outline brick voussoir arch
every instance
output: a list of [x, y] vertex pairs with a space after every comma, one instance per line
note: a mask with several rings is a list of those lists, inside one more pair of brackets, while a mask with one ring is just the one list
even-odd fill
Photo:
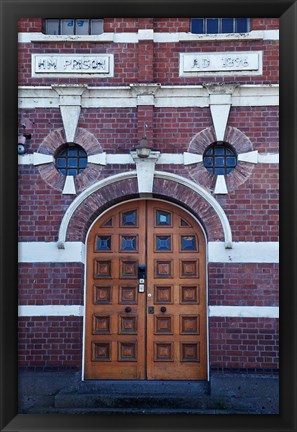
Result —
[[205, 229], [208, 241], [224, 241], [224, 233], [220, 218], [213, 208], [204, 198], [188, 187], [170, 180], [160, 178], [156, 178], [154, 182], [154, 192], [155, 196], [172, 201], [182, 206], [190, 211], [200, 222], [204, 229]]
[[[67, 142], [63, 128], [52, 130], [49, 134], [43, 141], [39, 147], [38, 153], [47, 154], [54, 156], [58, 149]], [[74, 142], [81, 146], [86, 152], [88, 156], [100, 153], [103, 151], [101, 145], [93, 134], [83, 128], [77, 128]], [[88, 163], [86, 168], [79, 175], [75, 176], [75, 180], [74, 180], [77, 192], [80, 192], [89, 186], [97, 180], [98, 180], [101, 174], [102, 167], [91, 163]], [[65, 182], [65, 178], [56, 168], [54, 163], [51, 163], [39, 166], [39, 172], [44, 181], [48, 183], [52, 187], [62, 192]]]
[[[225, 176], [227, 188], [229, 192], [233, 192], [250, 177], [254, 169], [254, 164], [247, 163], [239, 160], [236, 167], [232, 172]], [[228, 125], [225, 132], [224, 141], [232, 145], [238, 154], [253, 151], [253, 146], [250, 140], [243, 132], [236, 128]], [[186, 167], [188, 169], [190, 177], [198, 184], [199, 184], [205, 188], [212, 194], [214, 190], [217, 176], [208, 172], [204, 166], [202, 161], [194, 165], [190, 165]], [[195, 135], [189, 144], [188, 152], [196, 154], [203, 155], [208, 146], [216, 142], [215, 130], [212, 126], [201, 131]]]
[[105, 186], [95, 191], [84, 200], [74, 212], [68, 226], [66, 238], [67, 241], [78, 241], [85, 242], [85, 240], [88, 230], [92, 224], [102, 212], [112, 205], [131, 198], [139, 197], [138, 190], [137, 177], [123, 180]]
[[[78, 197], [70, 206], [66, 212], [61, 224], [59, 234], [58, 247], [63, 248], [65, 241], [79, 241], [84, 243], [89, 229], [92, 224], [100, 215], [104, 211], [114, 205], [127, 200], [132, 199], [139, 198], [137, 175], [135, 171], [113, 176], [103, 180], [92, 186]], [[225, 241], [225, 247], [232, 247], [232, 238], [230, 226], [227, 218], [223, 210], [217, 202], [204, 190], [189, 180], [169, 173], [161, 172], [155, 172], [154, 185], [152, 197], [169, 201], [179, 205], [188, 210], [198, 219], [205, 230], [208, 241]]]

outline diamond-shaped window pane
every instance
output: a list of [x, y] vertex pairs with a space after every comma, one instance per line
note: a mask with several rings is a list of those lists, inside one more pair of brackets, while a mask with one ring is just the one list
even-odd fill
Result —
[[96, 250], [99, 251], [111, 251], [111, 236], [98, 236], [97, 241]]
[[196, 249], [196, 237], [194, 236], [183, 236], [181, 237], [182, 245], [182, 251], [195, 251]]
[[136, 236], [123, 236], [121, 240], [121, 250], [124, 251], [136, 251]]
[[171, 224], [171, 215], [170, 213], [157, 210], [156, 215], [156, 225], [159, 226], [170, 226]]
[[137, 215], [136, 210], [134, 210], [122, 214], [122, 225], [125, 226], [136, 226]]
[[170, 251], [171, 249], [171, 237], [169, 236], [157, 236], [156, 239], [156, 250], [159, 251]]

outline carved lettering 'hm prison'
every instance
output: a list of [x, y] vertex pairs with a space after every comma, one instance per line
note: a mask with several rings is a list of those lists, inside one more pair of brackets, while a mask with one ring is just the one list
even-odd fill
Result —
[[40, 54], [32, 54], [32, 76], [47, 76], [48, 73], [51, 76], [68, 76], [66, 75], [75, 76], [78, 74], [92, 74], [93, 77], [96, 74], [103, 77], [108, 76], [113, 76], [113, 55], [106, 54], [94, 55], [62, 55], [58, 54], [49, 56]]

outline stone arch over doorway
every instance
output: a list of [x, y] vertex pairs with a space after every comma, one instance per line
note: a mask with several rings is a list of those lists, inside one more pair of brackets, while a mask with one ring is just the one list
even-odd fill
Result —
[[[64, 248], [64, 241], [80, 241], [84, 243], [88, 230], [96, 218], [105, 210], [118, 203], [131, 199], [139, 197], [136, 171], [114, 175], [93, 185], [82, 193], [75, 199], [66, 212], [60, 226], [58, 245], [59, 248]], [[198, 219], [205, 230], [208, 241], [224, 241], [226, 248], [232, 248], [232, 234], [228, 219], [224, 211], [215, 199], [203, 188], [188, 179], [170, 173], [155, 171], [153, 193], [149, 196], [173, 202], [177, 204], [189, 211]]]

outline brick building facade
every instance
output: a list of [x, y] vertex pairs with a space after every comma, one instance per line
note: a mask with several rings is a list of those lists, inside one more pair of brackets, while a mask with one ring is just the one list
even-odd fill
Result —
[[[189, 375], [188, 379], [209, 380], [214, 373], [278, 374], [278, 66], [278, 19], [251, 19], [249, 31], [245, 33], [196, 34], [191, 32], [191, 20], [187, 18], [104, 18], [103, 33], [96, 35], [45, 35], [43, 19], [19, 19], [19, 141], [24, 144], [19, 156], [19, 365], [22, 369], [80, 371], [82, 379], [86, 379], [87, 343], [93, 343], [91, 355], [97, 369], [107, 362], [120, 364], [122, 354], [128, 366], [142, 361], [140, 342], [133, 347], [131, 336], [122, 352], [110, 321], [113, 312], [104, 304], [88, 309], [87, 300], [91, 275], [88, 240], [95, 226], [114, 211], [122, 216], [124, 209], [151, 202], [165, 214], [190, 216], [184, 223], [193, 229], [187, 236], [205, 239], [205, 250], [201, 247], [199, 260], [180, 249], [182, 257], [160, 255], [165, 274], [159, 275], [157, 248], [135, 264], [147, 264], [145, 291], [151, 282], [156, 288], [168, 285], [174, 290], [195, 285], [201, 298], [201, 311], [190, 310], [191, 319], [201, 326], [198, 330], [186, 321], [187, 309], [183, 309], [179, 331], [174, 321], [181, 301], [164, 300], [173, 326], [168, 332], [161, 327], [163, 345], [158, 352], [158, 329], [152, 331], [155, 356], [152, 362], [164, 361], [167, 366], [178, 357], [182, 365], [192, 363], [198, 367], [204, 356], [204, 372], [200, 377]], [[83, 150], [85, 165], [77, 175], [67, 174], [57, 164], [63, 150], [76, 147]], [[236, 164], [222, 174], [218, 166], [207, 169], [207, 150], [221, 147], [229, 149], [236, 159]], [[133, 253], [124, 256], [114, 250], [116, 241], [112, 239], [113, 260], [101, 250], [100, 272], [111, 262], [106, 281], [101, 274], [90, 283], [103, 288], [108, 280], [119, 278], [113, 272], [117, 257], [133, 260]], [[110, 318], [87, 336], [88, 314]], [[160, 375], [147, 375], [145, 364], [143, 374], [129, 372], [126, 379], [165, 379]], [[143, 137], [151, 152], [147, 158], [138, 157], [137, 150]], [[182, 267], [166, 277], [166, 265], [180, 259]], [[146, 320], [147, 303], [141, 311], [128, 302], [139, 321]], [[117, 227], [113, 226], [110, 232], [98, 230], [99, 241], [109, 241]], [[131, 279], [140, 299], [136, 272]], [[169, 236], [174, 243], [182, 226]], [[175, 342], [175, 332], [188, 335]], [[176, 246], [164, 246], [163, 251], [174, 252]], [[206, 271], [200, 268], [205, 257]], [[102, 379], [109, 379], [108, 369]], [[157, 223], [154, 235], [158, 238]], [[108, 288], [118, 286], [110, 282]]]

